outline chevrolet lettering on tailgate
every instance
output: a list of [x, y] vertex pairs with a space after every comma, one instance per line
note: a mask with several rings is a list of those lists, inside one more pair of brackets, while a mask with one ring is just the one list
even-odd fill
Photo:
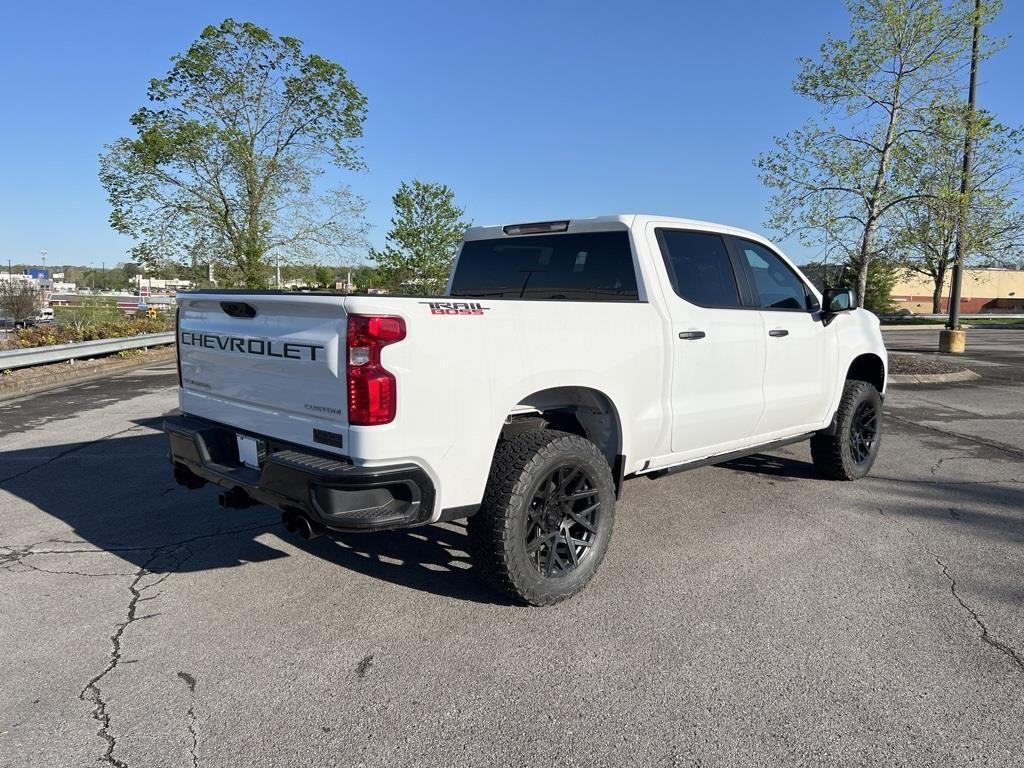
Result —
[[180, 335], [180, 343], [184, 346], [200, 347], [234, 353], [290, 359], [317, 361], [318, 351], [323, 352], [325, 346], [295, 342], [288, 342], [231, 336], [201, 332], [182, 331]]

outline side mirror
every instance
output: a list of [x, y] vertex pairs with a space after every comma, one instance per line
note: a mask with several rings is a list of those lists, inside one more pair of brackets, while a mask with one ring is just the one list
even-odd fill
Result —
[[826, 288], [823, 295], [823, 299], [824, 311], [829, 314], [833, 314], [853, 309], [856, 307], [856, 298], [853, 290], [846, 288]]

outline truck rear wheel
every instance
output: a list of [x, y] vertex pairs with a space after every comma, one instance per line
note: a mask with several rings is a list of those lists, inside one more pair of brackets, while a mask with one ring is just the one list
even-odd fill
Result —
[[595, 574], [607, 550], [614, 522], [615, 490], [608, 462], [593, 443], [578, 435], [546, 429], [521, 433], [498, 442], [481, 509], [469, 519], [468, 534], [474, 565], [492, 585], [517, 600], [532, 605], [550, 605], [577, 594]]
[[826, 478], [841, 480], [856, 480], [866, 475], [872, 467], [878, 452], [881, 435], [881, 398], [874, 386], [867, 382], [856, 380], [847, 380], [836, 415], [834, 429], [830, 435], [826, 430], [815, 434], [810, 441], [812, 460], [817, 471]]

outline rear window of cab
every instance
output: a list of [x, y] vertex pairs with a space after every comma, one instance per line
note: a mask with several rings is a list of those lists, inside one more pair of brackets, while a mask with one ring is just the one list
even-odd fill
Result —
[[545, 300], [622, 302], [639, 301], [635, 266], [627, 231], [600, 232], [535, 235], [466, 241], [459, 256], [450, 292], [451, 297], [499, 298]]

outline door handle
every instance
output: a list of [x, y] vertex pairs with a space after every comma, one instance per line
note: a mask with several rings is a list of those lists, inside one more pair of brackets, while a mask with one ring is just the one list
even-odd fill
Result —
[[785, 329], [773, 329], [769, 331], [769, 336], [774, 337], [784, 337], [788, 335], [789, 331]]
[[678, 334], [680, 339], [689, 340], [697, 340], [705, 338], [706, 334], [704, 331], [683, 331]]

